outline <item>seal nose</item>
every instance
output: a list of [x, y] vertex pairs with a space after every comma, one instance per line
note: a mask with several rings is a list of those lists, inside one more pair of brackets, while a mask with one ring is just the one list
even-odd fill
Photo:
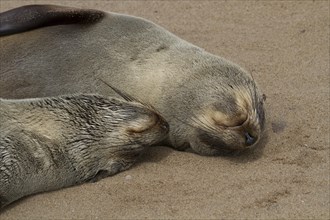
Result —
[[257, 138], [252, 135], [248, 132], [245, 132], [246, 144], [247, 146], [251, 146], [252, 145], [256, 142]]

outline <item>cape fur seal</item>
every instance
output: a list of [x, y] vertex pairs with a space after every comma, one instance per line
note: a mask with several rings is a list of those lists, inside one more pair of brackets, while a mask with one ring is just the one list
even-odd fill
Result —
[[40, 192], [54, 190], [85, 182], [89, 180], [94, 181], [127, 169], [133, 164], [141, 152], [148, 146], [162, 140], [168, 132], [168, 125], [161, 116], [151, 109], [137, 102], [131, 102], [90, 94], [82, 94], [50, 98], [42, 98], [15, 100], [0, 99], [0, 208], [22, 197]]
[[[140, 100], [154, 106], [170, 124], [171, 129], [165, 143], [179, 150], [184, 150], [190, 147], [195, 152], [205, 155], [217, 155], [225, 149], [231, 150], [244, 149], [255, 145], [261, 137], [265, 119], [262, 94], [252, 77], [240, 67], [218, 56], [213, 55], [183, 40], [159, 26], [142, 18], [93, 10], [68, 8], [51, 5], [31, 5], [14, 9], [0, 14], [1, 25], [7, 25], [0, 34], [5, 35], [1, 39], [0, 97], [14, 98], [51, 96], [79, 92], [92, 92], [109, 95], [108, 88], [99, 83], [97, 78], [110, 82], [118, 88], [132, 94]], [[70, 15], [85, 14], [90, 14], [91, 19], [72, 19]], [[34, 22], [36, 17], [43, 22]]]

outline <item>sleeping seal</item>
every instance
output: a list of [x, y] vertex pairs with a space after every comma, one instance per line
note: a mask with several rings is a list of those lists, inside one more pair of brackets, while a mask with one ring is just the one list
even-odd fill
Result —
[[40, 98], [16, 100], [10, 100], [0, 99], [0, 208], [22, 197], [36, 193], [54, 190], [82, 183], [88, 181], [95, 181], [101, 178], [112, 175], [129, 168], [136, 160], [140, 154], [146, 147], [162, 140], [168, 132], [168, 125], [161, 116], [151, 109], [137, 102], [131, 102], [90, 94], [82, 94], [48, 98]]
[[265, 118], [262, 94], [253, 78], [245, 70], [225, 59], [211, 54], [183, 40], [159, 26], [142, 18], [93, 10], [80, 9], [49, 5], [31, 5], [14, 9], [0, 14], [1, 28], [0, 27], [1, 43], [0, 97], [18, 98], [52, 96], [78, 92], [110, 95], [108, 89], [96, 79], [101, 79], [106, 82], [110, 82], [118, 88], [132, 94], [140, 100], [154, 106], [170, 124], [171, 129], [165, 143], [179, 150], [190, 148], [197, 153], [205, 155], [216, 155], [225, 150], [239, 150], [255, 146], [262, 135]]

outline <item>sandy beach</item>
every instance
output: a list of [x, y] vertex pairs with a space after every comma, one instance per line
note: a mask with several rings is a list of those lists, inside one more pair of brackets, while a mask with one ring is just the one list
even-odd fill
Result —
[[266, 96], [266, 135], [257, 149], [231, 156], [213, 157], [205, 157], [186, 152], [179, 152], [167, 147], [152, 147], [134, 167], [129, 170], [97, 182], [28, 197], [11, 205], [0, 213], [0, 220], [11, 219], [256, 219], [330, 219], [330, 201], [329, 92], [329, 35], [330, 15], [329, 1], [165, 1], [103, 1], [1, 0], [0, 12], [27, 4], [56, 4], [86, 8], [92, 8], [143, 17], [160, 25], [182, 38], [214, 54], [221, 56], [238, 64], [250, 72]]

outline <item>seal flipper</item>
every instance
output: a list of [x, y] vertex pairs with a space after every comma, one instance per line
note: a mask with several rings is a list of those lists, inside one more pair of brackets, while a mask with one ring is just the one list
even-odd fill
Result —
[[27, 5], [4, 12], [0, 13], [0, 36], [10, 35], [27, 31], [47, 26], [70, 24], [91, 24], [100, 21], [104, 17], [105, 13], [101, 11], [89, 9], [80, 9], [68, 7], [53, 5]]

